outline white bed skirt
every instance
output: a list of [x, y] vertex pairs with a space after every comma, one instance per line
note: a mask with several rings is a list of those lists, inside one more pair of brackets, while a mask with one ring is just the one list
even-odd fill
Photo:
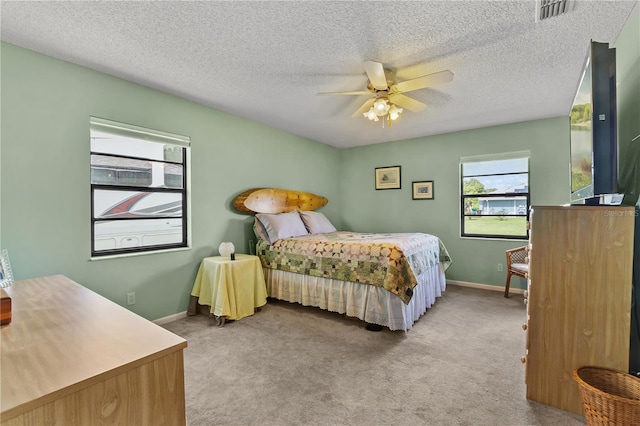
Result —
[[406, 305], [399, 297], [379, 286], [311, 276], [267, 268], [263, 267], [268, 296], [281, 300], [299, 303], [306, 306], [312, 306], [358, 318], [368, 323], [386, 326], [391, 330], [409, 330], [417, 319], [431, 306], [446, 288], [446, 278], [441, 264], [436, 264], [417, 277], [418, 284], [415, 288], [410, 303]]

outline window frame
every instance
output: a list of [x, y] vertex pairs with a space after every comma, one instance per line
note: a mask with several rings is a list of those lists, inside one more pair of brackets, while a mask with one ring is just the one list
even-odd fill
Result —
[[[524, 214], [481, 214], [480, 217], [501, 217], [506, 216], [510, 218], [525, 217], [525, 222], [529, 222], [529, 212], [531, 205], [531, 189], [530, 185], [531, 175], [530, 158], [531, 156], [529, 151], [522, 151], [513, 153], [493, 154], [470, 157], [461, 157], [459, 165], [460, 191], [460, 238], [488, 239], [511, 240], [529, 240], [529, 231], [528, 226], [525, 226], [525, 235], [491, 234], [485, 234], [469, 233], [465, 232], [465, 221], [467, 217], [478, 217], [477, 214], [467, 213], [465, 209], [467, 199], [482, 198], [525, 198], [525, 210]], [[463, 165], [476, 162], [486, 162], [506, 160], [514, 160], [518, 159], [527, 159], [527, 183], [527, 192], [506, 192], [483, 194], [464, 194], [464, 182], [465, 178], [472, 178], [498, 176], [518, 175], [526, 173], [522, 171], [471, 175], [464, 175]]]
[[[184, 136], [90, 116], [90, 148], [89, 161], [91, 169], [91, 156], [96, 155], [121, 159], [146, 161], [167, 164], [178, 165], [182, 166], [182, 180], [180, 188], [93, 183], [93, 177], [90, 170], [90, 232], [91, 236], [90, 249], [91, 259], [94, 260], [134, 255], [160, 253], [170, 251], [189, 249], [191, 245], [190, 196], [190, 138]], [[155, 220], [170, 219], [179, 219], [182, 227], [181, 241], [177, 243], [171, 243], [100, 250], [96, 250], [96, 223], [111, 221], [146, 220], [139, 218], [98, 218], [95, 209], [95, 193], [100, 190], [130, 192], [179, 194], [182, 208], [182, 215], [167, 216], [149, 219]], [[171, 145], [175, 148], [180, 148], [181, 157], [180, 162], [129, 155], [123, 155], [94, 151], [91, 145], [91, 133], [94, 129], [99, 131], [122, 135], [148, 142], [152, 142], [165, 145]]]

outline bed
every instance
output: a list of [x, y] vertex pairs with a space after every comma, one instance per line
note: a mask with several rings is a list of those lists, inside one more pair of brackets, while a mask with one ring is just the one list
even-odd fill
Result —
[[233, 201], [238, 210], [255, 213], [254, 230], [257, 237], [256, 252], [262, 264], [269, 297], [335, 312], [362, 319], [370, 329], [376, 326], [387, 327], [391, 330], [408, 330], [442, 294], [446, 287], [445, 271], [452, 261], [440, 238], [433, 235], [421, 233], [363, 233], [338, 231], [322, 213], [312, 210], [327, 204], [326, 198], [307, 193], [269, 188], [247, 190]]

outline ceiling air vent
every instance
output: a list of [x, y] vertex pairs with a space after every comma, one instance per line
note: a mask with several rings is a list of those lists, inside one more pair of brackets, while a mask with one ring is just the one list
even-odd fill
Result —
[[564, 14], [572, 10], [574, 5], [574, 0], [536, 0], [536, 12], [535, 21], [536, 23], [559, 15]]

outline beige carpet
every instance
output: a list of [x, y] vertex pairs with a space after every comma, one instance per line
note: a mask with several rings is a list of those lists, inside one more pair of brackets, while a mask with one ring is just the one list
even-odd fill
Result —
[[524, 353], [525, 334], [520, 327], [525, 320], [525, 307], [519, 295], [504, 299], [502, 293], [452, 286], [446, 291], [409, 332], [367, 332], [362, 322], [333, 313], [280, 301], [272, 301], [254, 316], [230, 323], [223, 328], [215, 327], [215, 320], [202, 315], [169, 323], [164, 327], [189, 340], [185, 353], [185, 376], [187, 423], [191, 425], [584, 425], [582, 417], [525, 399], [524, 368], [519, 359]]

